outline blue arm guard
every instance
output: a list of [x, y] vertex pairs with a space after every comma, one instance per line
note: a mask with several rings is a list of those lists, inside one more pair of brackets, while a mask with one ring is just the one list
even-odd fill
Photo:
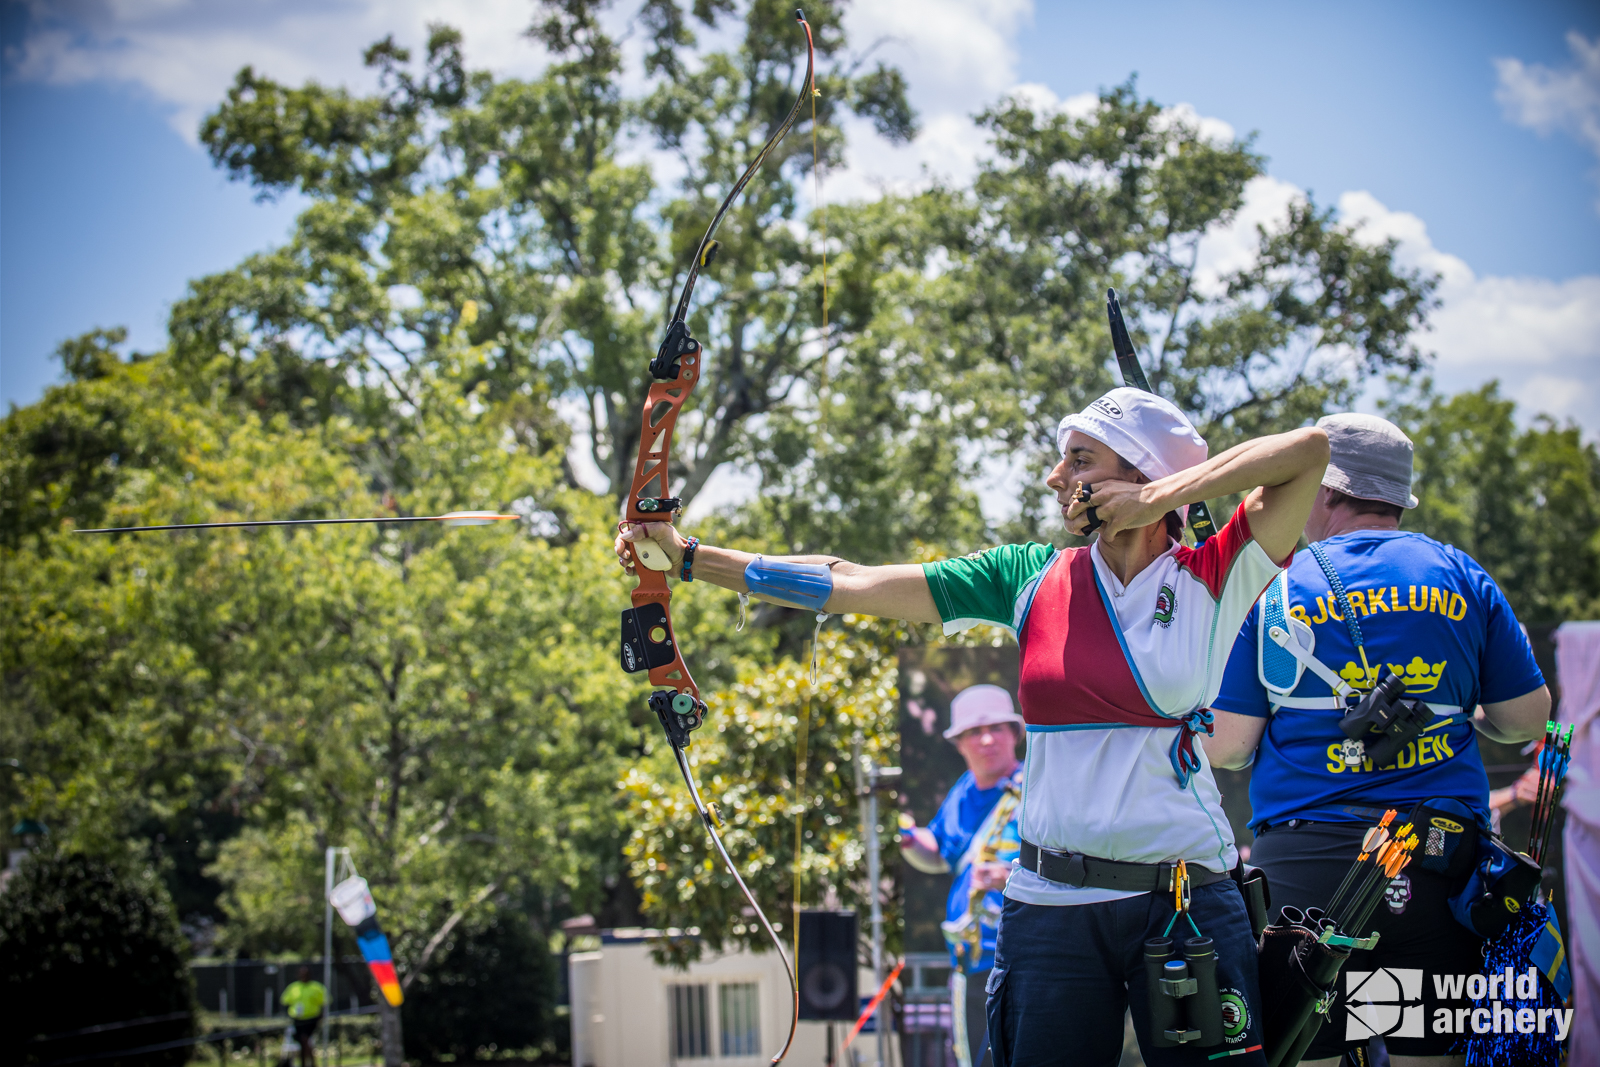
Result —
[[833, 590], [831, 568], [820, 564], [804, 564], [767, 559], [759, 556], [747, 566], [744, 575], [750, 593], [786, 603], [801, 606], [821, 613]]

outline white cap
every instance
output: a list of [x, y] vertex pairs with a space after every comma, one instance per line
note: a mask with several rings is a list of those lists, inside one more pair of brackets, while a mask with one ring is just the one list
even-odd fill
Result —
[[1005, 688], [991, 684], [978, 684], [962, 690], [951, 700], [951, 726], [942, 735], [952, 740], [964, 732], [979, 726], [1012, 723], [1022, 726], [1025, 721], [1015, 713], [1011, 695]]
[[[1124, 386], [1112, 390], [1080, 412], [1063, 418], [1058, 427], [1058, 448], [1064, 456], [1070, 431], [1077, 430], [1108, 446], [1141, 473], [1153, 481], [1205, 462], [1208, 455], [1207, 444], [1184, 414], [1172, 403], [1155, 394]], [[1178, 508], [1180, 516], [1186, 518], [1187, 507]]]

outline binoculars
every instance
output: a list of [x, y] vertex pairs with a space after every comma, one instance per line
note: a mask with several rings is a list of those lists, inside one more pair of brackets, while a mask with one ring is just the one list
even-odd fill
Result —
[[1152, 1042], [1156, 1047], [1175, 1047], [1185, 1045], [1200, 1047], [1218, 1045], [1223, 1039], [1222, 1013], [1216, 979], [1216, 956], [1213, 941], [1206, 937], [1190, 937], [1177, 946], [1170, 936], [1145, 941], [1145, 964], [1150, 1011]]
[[[1371, 759], [1374, 768], [1387, 766], [1408, 743], [1418, 737], [1434, 719], [1434, 713], [1425, 702], [1404, 698], [1405, 684], [1398, 675], [1390, 671], [1381, 682], [1341, 719], [1340, 728], [1346, 737], [1360, 745], [1359, 754], [1354, 757], [1354, 763], [1360, 763], [1362, 757]], [[1353, 761], [1347, 756], [1346, 763]]]

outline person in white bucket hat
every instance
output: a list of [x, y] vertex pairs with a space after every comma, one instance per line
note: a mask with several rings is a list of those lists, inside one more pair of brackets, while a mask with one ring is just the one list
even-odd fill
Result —
[[[818, 612], [849, 612], [942, 625], [951, 634], [981, 623], [1002, 627], [1018, 640], [1022, 659], [1018, 697], [1025, 730], [1019, 861], [1010, 874], [988, 988], [988, 1033], [996, 1065], [1046, 1063], [1116, 1064], [1121, 1054], [1124, 1013], [1130, 1011], [1145, 1060], [1150, 1066], [1205, 1065], [1222, 1055], [1232, 1067], [1264, 1064], [1253, 936], [1241, 894], [1229, 875], [1239, 857], [1209, 764], [1196, 738], [1210, 732], [1210, 710], [1233, 637], [1262, 589], [1290, 558], [1328, 462], [1327, 434], [1312, 426], [1243, 443], [1213, 458], [1183, 413], [1159, 397], [1124, 388], [1111, 391], [1060, 424], [1061, 459], [1047, 477], [1070, 535], [1099, 534], [1089, 548], [1014, 543], [935, 563], [863, 567], [831, 556], [769, 557], [688, 542], [669, 522], [632, 525], [618, 535], [618, 557], [629, 567], [631, 542], [653, 540], [681, 576]], [[1217, 985], [1226, 1005], [1219, 1047], [1156, 1045], [1142, 947], [1176, 919], [1177, 902], [1215, 947]], [[1182, 515], [1190, 503], [1237, 493], [1245, 497], [1228, 522], [1200, 548], [1178, 543]]]
[[1021, 845], [1016, 819], [1021, 783], [1017, 746], [1022, 739], [1023, 719], [1015, 713], [1012, 695], [1000, 685], [978, 684], [962, 689], [950, 702], [950, 726], [942, 734], [961, 754], [967, 769], [951, 787], [927, 827], [918, 827], [908, 812], [901, 815], [901, 856], [915, 869], [930, 874], [953, 873], [945, 919], [941, 925], [950, 948], [952, 971], [950, 983], [952, 1018], [965, 1024], [955, 1028], [955, 1049], [960, 1067], [981, 1067], [987, 1061], [985, 981], [992, 966], [1003, 887]]

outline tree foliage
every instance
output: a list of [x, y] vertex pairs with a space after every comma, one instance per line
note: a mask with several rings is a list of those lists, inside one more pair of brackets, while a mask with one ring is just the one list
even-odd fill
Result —
[[546, 942], [516, 910], [488, 909], [455, 929], [439, 949], [437, 962], [415, 982], [402, 1008], [407, 1055], [435, 1063], [448, 1054], [458, 1061], [530, 1050], [537, 1056], [555, 1043], [551, 1008], [555, 1000], [555, 962]]
[[[7, 1062], [36, 1063], [182, 1040], [195, 1032], [193, 981], [188, 970], [188, 947], [180, 933], [162, 880], [152, 867], [112, 855], [98, 856], [47, 848], [28, 857], [6, 884], [0, 916], [0, 986], [13, 1032]], [[155, 1067], [186, 1062], [190, 1050], [181, 1048], [99, 1060], [105, 1063]], [[139, 1027], [81, 1036], [73, 1033], [93, 1026], [141, 1019]], [[37, 1035], [51, 1040], [29, 1045]]]
[[[590, 906], [615, 861], [621, 831], [608, 796], [639, 736], [629, 719], [635, 688], [617, 685], [611, 640], [618, 583], [601, 502], [562, 487], [554, 462], [517, 446], [514, 400], [493, 406], [444, 378], [398, 452], [375, 452], [371, 435], [343, 421], [308, 429], [190, 400], [179, 370], [163, 356], [59, 389], [4, 424], [9, 472], [33, 501], [58, 501], [52, 529], [35, 513], [18, 518], [0, 587], [6, 610], [3, 658], [9, 748], [29, 773], [11, 776], [12, 804], [49, 820], [73, 845], [107, 846], [146, 822], [201, 805], [223, 805], [244, 816], [244, 830], [221, 847], [213, 869], [228, 885], [223, 948], [258, 952], [314, 950], [319, 943], [322, 848], [347, 845], [378, 895], [405, 974], [423, 970], [437, 931], [500, 888], [521, 884], [557, 889]], [[148, 435], [161, 462], [112, 465], [107, 489], [73, 499], [32, 461], [30, 450], [98, 402], [102, 390], [126, 402], [125, 435]], [[516, 509], [526, 518], [501, 528], [450, 530], [431, 525], [116, 537], [74, 535], [73, 507], [92, 524], [392, 513], [436, 514], [453, 508]], [[404, 498], [378, 496], [373, 486], [408, 484]]]
[[[890, 622], [845, 616], [843, 628], [821, 629], [817, 646], [818, 674], [813, 685], [809, 660], [746, 666], [734, 684], [711, 695], [708, 722], [688, 750], [704, 800], [716, 804], [725, 826], [721, 835], [740, 873], [779, 931], [788, 930], [797, 888], [806, 907], [825, 900], [866, 910], [870, 900], [856, 770], [863, 761], [885, 766], [895, 761], [897, 700], [895, 649], [922, 636]], [[622, 783], [631, 831], [626, 847], [631, 875], [643, 894], [643, 911], [664, 926], [692, 931], [699, 941], [672, 941], [661, 946], [669, 957], [739, 942], [763, 951], [770, 944], [703, 831], [668, 748], [658, 745], [653, 758], [631, 767]], [[885, 856], [893, 856], [893, 828], [880, 834]], [[798, 816], [802, 839], [794, 839]]]
[[[651, 31], [648, 92], [630, 100], [619, 91], [622, 51], [600, 25], [601, 2], [573, 0], [542, 5], [528, 34], [552, 56], [546, 72], [535, 80], [501, 79], [464, 68], [457, 31], [435, 26], [419, 71], [406, 51], [387, 39], [365, 53], [383, 83], [381, 93], [366, 98], [312, 84], [290, 89], [246, 67], [200, 133], [216, 164], [270, 196], [292, 188], [312, 198], [288, 245], [196, 282], [172, 313], [176, 351], [192, 361], [228, 354], [240, 368], [240, 389], [271, 405], [328, 402], [313, 386], [338, 381], [314, 370], [282, 383], [296, 366], [359, 371], [410, 403], [413, 378], [440, 359], [441, 341], [462, 325], [486, 355], [467, 388], [486, 381], [492, 399], [513, 395], [535, 381], [582, 400], [594, 458], [617, 486], [631, 473], [645, 363], [682, 281], [684, 264], [721, 198], [795, 99], [805, 67], [803, 36], [784, 5], [758, 1], [742, 12], [743, 38], [734, 49], [697, 54], [695, 33], [741, 17], [731, 6], [650, 0], [640, 14]], [[781, 143], [723, 224], [724, 252], [706, 273], [715, 308], [701, 333], [716, 362], [682, 448], [690, 498], [728, 453], [740, 425], [777, 404], [807, 362], [801, 343], [818, 310], [814, 285], [801, 285], [805, 248], [791, 227], [798, 201], [794, 179], [811, 164], [807, 128]], [[810, 10], [821, 69], [817, 135], [827, 161], [840, 158], [837, 121], [849, 112], [870, 118], [883, 136], [902, 141], [916, 131], [899, 73], [882, 66], [861, 74], [847, 58], [839, 11], [823, 4]], [[678, 195], [663, 195], [648, 164], [628, 160], [639, 137], [670, 154], [682, 171]]]
[[[796, 550], [823, 548], [868, 560], [890, 559], [914, 538], [974, 546], [989, 536], [970, 486], [1000, 456], [1028, 483], [1048, 466], [1056, 420], [1111, 384], [1101, 297], [1108, 283], [1121, 288], [1156, 386], [1194, 413], [1218, 447], [1346, 405], [1372, 373], [1419, 368], [1423, 357], [1408, 339], [1430, 305], [1432, 281], [1395, 265], [1392, 244], [1370, 246], [1308, 201], [1257, 235], [1256, 253], [1218, 275], [1201, 273], [1201, 242], [1235, 220], [1248, 184], [1264, 171], [1249, 143], [1212, 139], [1193, 121], [1119, 85], [1084, 114], [1007, 99], [979, 116], [996, 149], [970, 188], [943, 185], [836, 209], [831, 231], [798, 213], [813, 131], [824, 167], [843, 159], [839, 120], [850, 112], [871, 118], [879, 135], [898, 142], [917, 131], [898, 72], [852, 59], [834, 6], [811, 9], [823, 69], [816, 130], [801, 126], [779, 147], [723, 225], [723, 252], [706, 272], [690, 321], [709, 354], [705, 382], [679, 426], [680, 496], [691, 501], [721, 463], [756, 471], [766, 489], [750, 526]], [[545, 75], [525, 82], [465, 70], [455, 32], [437, 27], [418, 71], [391, 41], [367, 52], [385, 90], [361, 99], [313, 84], [293, 90], [246, 69], [202, 131], [217, 164], [270, 195], [292, 187], [313, 198], [290, 244], [199, 282], [173, 315], [178, 351], [235, 353], [282, 398], [313, 405], [297, 392], [330, 368], [361, 369], [397, 403], [412, 403], [412, 378], [432, 364], [469, 302], [479, 310], [465, 329], [486, 356], [476, 374], [496, 397], [530, 389], [537, 404], [567, 397], [590, 456], [621, 494], [636, 450], [643, 366], [673, 305], [688, 257], [723, 193], [794, 100], [804, 55], [787, 7], [646, 3], [640, 19], [651, 33], [644, 92], [629, 98], [618, 88], [623, 54], [588, 1], [544, 6], [529, 34], [553, 56]], [[725, 50], [697, 51], [694, 30], [742, 18], [742, 38]], [[669, 196], [634, 147], [646, 138], [683, 176]], [[835, 290], [823, 332], [820, 260], [824, 238], [834, 246]], [[1028, 500], [1011, 532], [1037, 534], [1045, 511]]]
[[1562, 426], [1549, 416], [1535, 416], [1527, 427], [1518, 427], [1514, 403], [1500, 396], [1498, 381], [1476, 389], [1446, 398], [1425, 385], [1410, 395], [1399, 394], [1385, 412], [1409, 433], [1415, 446], [1417, 508], [1406, 516], [1405, 525], [1466, 551], [1495, 577], [1519, 617], [1529, 623], [1600, 617], [1600, 454], [1572, 423]]

